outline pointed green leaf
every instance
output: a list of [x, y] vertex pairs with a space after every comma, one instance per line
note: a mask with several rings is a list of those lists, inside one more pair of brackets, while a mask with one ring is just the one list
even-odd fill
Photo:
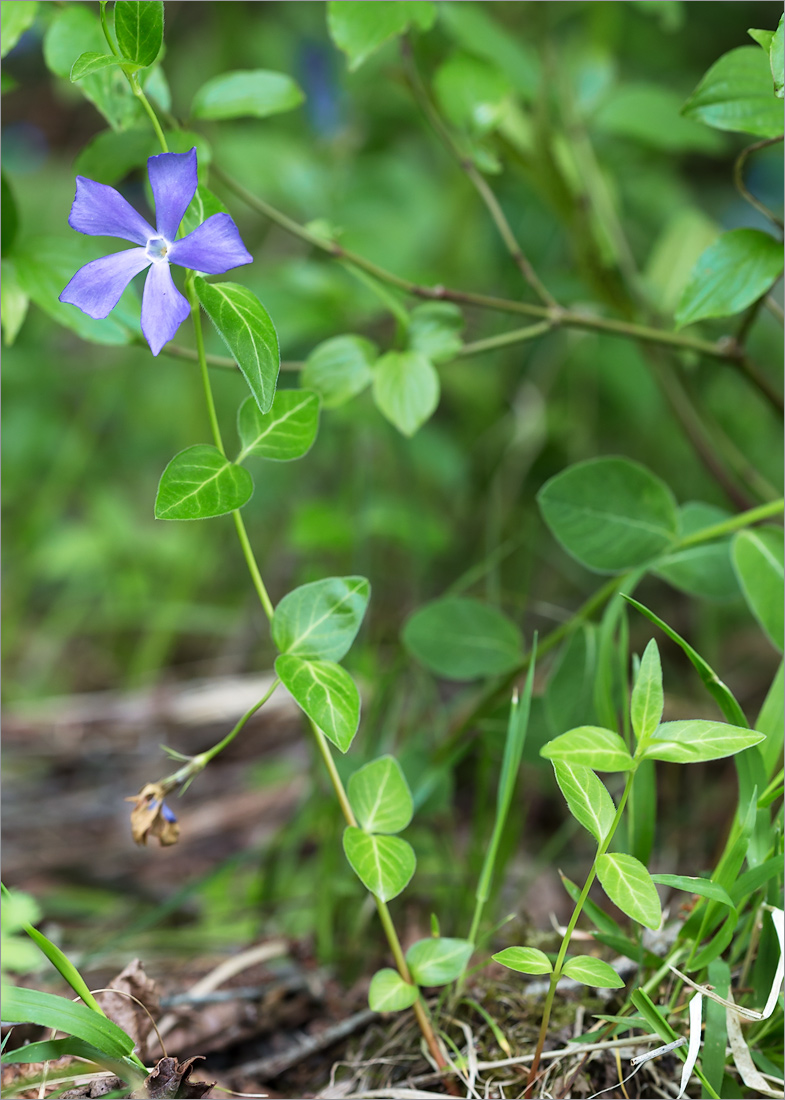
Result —
[[387, 419], [406, 436], [412, 436], [430, 417], [438, 406], [440, 389], [439, 377], [430, 360], [420, 353], [409, 351], [405, 352], [389, 352], [378, 360], [374, 368], [373, 394], [376, 405]]
[[606, 853], [597, 860], [597, 875], [608, 898], [623, 912], [629, 917], [639, 923], [654, 930], [659, 928], [661, 921], [661, 908], [659, 898], [653, 881], [643, 864], [632, 856], [618, 853]]
[[517, 626], [496, 608], [476, 600], [462, 597], [446, 597], [427, 604], [414, 613], [407, 622], [402, 633], [403, 642], [411, 654], [437, 675], [456, 680], [470, 680], [507, 673], [523, 660], [523, 639]]
[[784, 628], [783, 606], [785, 601], [783, 530], [769, 526], [763, 526], [752, 530], [742, 531], [735, 536], [732, 546], [733, 563], [748, 606], [773, 644], [782, 652]]
[[595, 718], [593, 703], [593, 692], [597, 659], [597, 627], [593, 624], [583, 624], [572, 632], [565, 644], [555, 666], [551, 671], [545, 691], [545, 708], [551, 732], [556, 734], [573, 727], [583, 721], [591, 723]]
[[505, 949], [493, 955], [493, 960], [512, 970], [523, 973], [535, 975], [542, 974], [550, 974], [553, 970], [553, 966], [545, 953], [535, 948], [515, 946]]
[[785, 80], [784, 27], [785, 17], [781, 16], [769, 47], [769, 61], [775, 89], [775, 93], [778, 98], [783, 99], [783, 88]]
[[370, 594], [370, 584], [365, 577], [351, 576], [327, 578], [298, 587], [284, 597], [275, 609], [272, 625], [273, 640], [281, 652], [305, 658], [339, 661], [347, 653], [355, 638], [364, 617]]
[[319, 399], [316, 393], [306, 390], [277, 390], [272, 407], [268, 413], [262, 415], [254, 398], [249, 397], [240, 408], [238, 415], [238, 432], [243, 449], [235, 461], [242, 462], [250, 454], [257, 455], [273, 461], [289, 461], [300, 458], [309, 451], [316, 437], [319, 418]]
[[411, 23], [422, 29], [428, 29], [434, 22], [436, 15], [436, 5], [428, 0], [413, 2], [406, 0], [377, 0], [372, 6], [368, 3], [351, 0], [330, 0], [327, 6], [327, 17], [329, 34], [337, 47], [347, 54], [350, 72], [355, 70], [383, 44], [389, 39], [404, 32]]
[[117, 0], [114, 6], [114, 23], [117, 43], [123, 56], [143, 67], [151, 66], [156, 59], [163, 43], [164, 7], [162, 0]]
[[764, 735], [753, 730], [723, 723], [701, 720], [684, 720], [661, 723], [644, 752], [645, 758], [682, 763], [688, 763], [725, 758], [766, 740]]
[[262, 413], [268, 413], [272, 406], [280, 364], [280, 355], [277, 334], [268, 313], [253, 293], [242, 285], [231, 283], [208, 284], [202, 277], [195, 279], [195, 287], [201, 303], [241, 370]]
[[406, 953], [406, 960], [416, 984], [424, 986], [438, 986], [445, 985], [459, 977], [463, 972], [471, 957], [474, 947], [469, 941], [461, 939], [432, 937], [415, 942]]
[[767, 292], [783, 273], [782, 245], [769, 234], [757, 229], [741, 228], [724, 233], [702, 254], [694, 268], [676, 311], [675, 318], [680, 328], [706, 318], [731, 316], [746, 308]]
[[645, 650], [631, 697], [631, 717], [633, 729], [638, 740], [644, 740], [654, 733], [660, 723], [664, 708], [664, 697], [660, 654], [655, 640], [651, 638]]
[[2, 259], [2, 274], [0, 278], [0, 320], [2, 324], [3, 342], [6, 346], [12, 345], [16, 338], [26, 317], [29, 304], [29, 297], [22, 287], [15, 264], [12, 260]]
[[410, 881], [416, 866], [416, 857], [410, 844], [399, 837], [372, 835], [355, 826], [348, 826], [343, 833], [343, 847], [348, 860], [354, 871], [369, 891], [385, 903], [402, 892]]
[[371, 980], [368, 997], [370, 1009], [377, 1012], [390, 1012], [399, 1011], [412, 1006], [418, 998], [419, 992], [416, 986], [404, 981], [398, 972], [390, 968], [384, 968], [376, 973]]
[[586, 985], [602, 988], [622, 988], [625, 983], [616, 971], [607, 963], [595, 957], [586, 955], [568, 957], [562, 969], [562, 975]]
[[727, 892], [721, 885], [704, 878], [665, 874], [656, 874], [651, 876], [654, 882], [682, 891], [710, 899], [732, 908], [734, 904]]
[[70, 74], [70, 82], [76, 82], [100, 70], [114, 66], [120, 66], [124, 63], [122, 59], [110, 54], [109, 55], [88, 51], [81, 54], [73, 64]]
[[413, 800], [406, 780], [396, 759], [389, 754], [367, 764], [352, 775], [348, 784], [348, 798], [359, 824], [367, 832], [389, 834], [397, 833], [406, 828], [413, 816]]
[[363, 337], [349, 334], [332, 338], [318, 345], [308, 357], [301, 375], [302, 385], [319, 393], [325, 408], [339, 407], [368, 387], [373, 379], [372, 367], [378, 357], [378, 350], [375, 344]]
[[3, 0], [0, 10], [1, 21], [0, 28], [0, 57], [5, 57], [15, 46], [23, 34], [33, 23], [37, 14], [38, 4], [37, 0]]
[[548, 759], [573, 765], [579, 765], [599, 771], [627, 771], [632, 767], [633, 761], [622, 739], [617, 733], [601, 727], [582, 725], [546, 743], [540, 751], [540, 755]]
[[3, 989], [3, 1020], [9, 1023], [33, 1023], [43, 1027], [64, 1031], [94, 1046], [113, 1058], [122, 1058], [132, 1052], [135, 1042], [118, 1025], [79, 1002], [72, 1002], [66, 998], [35, 990], [6, 985]]
[[741, 46], [723, 55], [707, 72], [682, 109], [685, 116], [695, 118], [716, 129], [747, 133], [766, 138], [780, 136], [783, 131], [782, 105], [778, 102], [772, 86], [772, 76], [768, 58], [757, 46]]
[[644, 564], [663, 551], [675, 538], [677, 530], [676, 504], [669, 488], [642, 465], [623, 458], [603, 457], [576, 464], [547, 481], [538, 494], [537, 499], [545, 522], [566, 551], [588, 568], [600, 572], [615, 572]]
[[612, 798], [607, 789], [595, 773], [587, 767], [555, 760], [553, 763], [556, 779], [573, 817], [601, 843], [607, 834], [615, 818], [616, 808]]
[[167, 466], [161, 477], [155, 504], [156, 519], [175, 520], [194, 520], [220, 516], [242, 507], [250, 498], [253, 492], [253, 481], [246, 470], [229, 462], [215, 447], [208, 445], [197, 445], [188, 448], [175, 456]]
[[54, 1060], [66, 1056], [75, 1056], [101, 1065], [107, 1057], [100, 1049], [82, 1040], [72, 1038], [45, 1040], [28, 1044], [15, 1050], [3, 1052], [1, 1060], [3, 1064], [26, 1064]]
[[333, 661], [309, 660], [287, 654], [278, 657], [275, 663], [276, 674], [305, 713], [340, 751], [345, 753], [350, 746], [359, 725], [361, 703], [358, 689], [348, 672]]
[[407, 340], [410, 350], [421, 353], [434, 363], [451, 359], [462, 346], [461, 332], [464, 326], [464, 318], [459, 308], [451, 302], [434, 302], [416, 307], [411, 313], [407, 335]]
[[201, 86], [194, 97], [191, 109], [191, 117], [206, 119], [229, 119], [245, 117], [262, 118], [288, 111], [300, 105], [305, 99], [303, 92], [292, 78], [283, 72], [260, 70], [226, 72], [211, 79]]

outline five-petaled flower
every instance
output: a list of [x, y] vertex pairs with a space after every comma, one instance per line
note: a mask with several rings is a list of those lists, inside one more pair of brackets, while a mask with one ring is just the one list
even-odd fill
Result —
[[175, 288], [170, 271], [170, 263], [209, 274], [220, 274], [254, 260], [243, 244], [233, 219], [226, 213], [213, 214], [184, 238], [175, 239], [181, 223], [197, 189], [197, 159], [195, 147], [185, 154], [164, 153], [148, 158], [148, 173], [155, 201], [156, 230], [114, 188], [77, 175], [76, 196], [68, 219], [70, 227], [86, 235], [119, 237], [140, 246], [95, 259], [78, 270], [59, 297], [62, 302], [73, 304], [94, 319], [106, 318], [133, 277], [149, 267], [142, 299], [141, 328], [153, 354], [157, 356], [191, 311], [187, 299]]

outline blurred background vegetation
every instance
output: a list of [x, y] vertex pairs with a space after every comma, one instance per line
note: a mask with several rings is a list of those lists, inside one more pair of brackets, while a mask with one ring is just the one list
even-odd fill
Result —
[[[659, 355], [624, 340], [564, 329], [539, 341], [444, 366], [441, 407], [412, 440], [403, 439], [377, 412], [368, 394], [324, 414], [314, 450], [298, 463], [260, 465], [245, 521], [274, 601], [296, 584], [333, 574], [363, 573], [374, 586], [366, 626], [348, 661], [367, 689], [364, 721], [348, 769], [394, 745], [413, 785], [428, 775], [412, 837], [421, 865], [410, 896], [443, 915], [443, 934], [462, 928], [492, 808], [504, 717], [490, 716], [454, 767], [438, 753], [465, 690], [436, 684], [403, 651], [398, 634], [409, 612], [452, 587], [498, 602], [531, 634], [563, 622], [600, 584], [552, 542], [533, 500], [543, 481], [576, 460], [619, 453], [644, 463], [671, 485], [678, 498], [736, 507], [696, 457], [656, 380]], [[275, 656], [227, 519], [195, 525], [153, 521], [153, 501], [160, 472], [175, 452], [208, 436], [195, 364], [150, 355], [147, 348], [87, 344], [33, 305], [14, 344], [4, 349], [4, 698], [9, 711], [51, 696], [268, 670]], [[494, 190], [540, 276], [561, 301], [628, 313], [620, 270], [634, 269], [664, 315], [671, 314], [695, 258], [722, 228], [766, 225], [732, 188], [732, 161], [749, 140], [678, 118], [677, 109], [721, 52], [748, 43], [747, 27], [775, 28], [781, 9], [776, 3], [617, 2], [441, 4], [439, 24], [416, 44], [421, 69], [430, 76], [456, 49], [481, 57], [500, 50], [513, 104], [495, 133], [481, 138]], [[406, 278], [518, 298], [522, 282], [468, 180], [432, 135], [410, 98], [394, 41], [352, 75], [327, 37], [324, 3], [186, 3], [168, 0], [165, 66], [175, 116], [184, 117], [196, 88], [226, 69], [267, 68], [292, 74], [307, 95], [302, 108], [273, 119], [201, 124], [215, 163], [302, 224], [323, 218], [341, 232], [341, 243]], [[298, 795], [300, 809], [254, 849], [149, 888], [122, 874], [128, 854], [119, 849], [113, 874], [65, 867], [39, 877], [33, 850], [14, 884], [34, 887], [46, 912], [73, 922], [73, 937], [96, 944], [91, 914], [104, 914], [106, 929], [151, 926], [210, 929], [209, 942], [271, 930], [318, 935], [322, 958], [345, 950], [363, 891], [329, 837], [341, 831], [336, 809], [315, 774]], [[74, 237], [66, 225], [75, 182], [105, 122], [75, 87], [47, 72], [41, 39], [60, 4], [47, 4], [4, 64], [3, 164], [19, 213], [18, 237]], [[348, 270], [247, 210], [213, 178], [256, 261], [242, 276], [274, 318], [287, 364], [301, 363], [322, 340], [357, 332], [391, 348], [396, 324], [382, 300]], [[741, 601], [691, 600], [652, 578], [639, 596], [694, 643], [755, 715], [777, 660]], [[757, 393], [724, 363], [681, 357], [686, 382], [724, 450], [759, 471], [749, 492], [781, 491], [781, 427]], [[539, 866], [582, 859], [584, 841], [563, 825], [549, 770], [537, 764], [537, 748], [552, 732], [542, 697], [535, 701], [521, 796], [507, 832], [506, 858], [525, 850], [527, 863], [505, 904], [528, 911], [522, 888]], [[715, 790], [686, 791], [676, 768], [663, 788], [660, 845], [670, 851], [669, 871], [689, 849], [693, 868], [714, 854], [724, 825]], [[28, 761], [17, 747], [7, 771], [23, 821], [53, 778], [30, 742]], [[665, 682], [684, 717], [704, 713], [708, 704], [678, 651], [667, 648]], [[748, 185], [772, 208], [781, 209], [781, 151], [775, 146], [748, 163]], [[782, 336], [773, 317], [763, 314], [751, 338], [752, 356], [773, 378]], [[52, 790], [55, 801], [81, 767], [96, 790], [122, 767], [106, 748], [97, 766], [87, 739], [81, 760]], [[219, 415], [228, 427], [246, 388], [241, 376], [214, 371]], [[268, 788], [302, 765], [267, 760], [237, 777], [246, 789]], [[466, 310], [466, 339], [478, 340], [513, 326], [503, 316]], [[725, 764], [690, 770], [689, 782], [735, 782]], [[144, 204], [143, 172], [134, 170], [120, 184], [130, 202]], [[144, 742], [145, 768], [152, 778], [163, 768], [154, 743]], [[551, 132], [552, 162], [537, 156], [536, 128]], [[650, 628], [631, 620], [634, 648], [642, 649]], [[713, 338], [728, 330], [724, 322], [703, 326]], [[492, 28], [478, 35], [467, 10]], [[209, 799], [210, 772], [198, 792]]]

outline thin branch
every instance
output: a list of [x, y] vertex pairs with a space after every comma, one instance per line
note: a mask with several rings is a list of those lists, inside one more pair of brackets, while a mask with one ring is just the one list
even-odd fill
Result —
[[785, 323], [785, 315], [782, 308], [772, 295], [766, 297], [765, 306], [769, 311], [781, 324]]
[[547, 308], [555, 308], [558, 304], [539, 278], [520, 245], [494, 193], [470, 157], [465, 155], [458, 146], [451, 133], [432, 103], [415, 63], [410, 43], [405, 36], [401, 41], [401, 53], [408, 82], [418, 105], [437, 135], [471, 182], [488, 210], [509, 253], [525, 280]]
[[744, 182], [744, 168], [748, 157], [755, 152], [783, 141], [783, 137], [779, 136], [757, 142], [743, 149], [734, 163], [733, 176], [735, 185], [740, 195], [751, 205], [779, 229], [783, 230], [783, 220], [772, 211], [762, 202], [748, 190]]

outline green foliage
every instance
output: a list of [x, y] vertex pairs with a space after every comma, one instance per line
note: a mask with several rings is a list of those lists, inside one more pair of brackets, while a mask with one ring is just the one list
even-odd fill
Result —
[[637, 922], [655, 930], [659, 928], [662, 916], [660, 903], [653, 880], [641, 862], [633, 857], [622, 853], [605, 853], [596, 860], [597, 875], [602, 886], [609, 899], [626, 915]]
[[324, 408], [330, 409], [338, 407], [360, 393], [371, 384], [373, 378], [372, 367], [376, 360], [378, 349], [372, 342], [360, 336], [346, 335], [332, 338], [318, 345], [308, 356], [301, 377], [302, 385], [320, 394]]
[[782, 530], [771, 527], [761, 527], [753, 530], [739, 532], [734, 538], [732, 550], [733, 564], [748, 606], [773, 644], [781, 651], [783, 650], [783, 605], [785, 598], [783, 575], [783, 563], [785, 558]]
[[746, 133], [765, 138], [780, 136], [783, 131], [782, 111], [773, 90], [770, 67], [767, 57], [756, 47], [742, 46], [723, 55], [708, 71], [683, 107], [683, 113], [688, 117], [697, 119], [717, 129]]
[[249, 117], [263, 118], [293, 109], [303, 102], [304, 96], [297, 84], [287, 74], [263, 70], [254, 70], [225, 73], [208, 81], [197, 91], [191, 106], [191, 114], [194, 118], [216, 120]]
[[402, 1010], [412, 1006], [419, 996], [417, 987], [404, 981], [397, 972], [389, 968], [384, 968], [376, 973], [371, 980], [369, 991], [369, 1006], [373, 1011], [382, 1012], [390, 1012]]
[[727, 316], [740, 312], [767, 292], [783, 272], [782, 246], [766, 233], [753, 229], [736, 229], [724, 234], [702, 254], [684, 291], [676, 313], [676, 320], [681, 327], [705, 318]]
[[511, 82], [496, 65], [465, 54], [455, 54], [439, 68], [434, 79], [434, 87], [445, 114], [454, 123], [479, 135], [495, 130], [507, 111], [512, 90]]
[[370, 833], [393, 834], [402, 831], [411, 821], [414, 810], [413, 800], [407, 783], [399, 764], [393, 756], [387, 755], [369, 763], [352, 775], [348, 785], [348, 797], [360, 827]]
[[633, 729], [636, 737], [640, 742], [646, 740], [654, 734], [661, 721], [664, 708], [664, 698], [661, 661], [658, 648], [653, 638], [648, 644], [644, 653], [632, 693], [630, 711]]
[[114, 27], [118, 46], [123, 56], [141, 67], [147, 67], [153, 64], [158, 56], [163, 42], [164, 16], [164, 3], [160, 0], [116, 0], [114, 7]]
[[541, 755], [556, 762], [602, 771], [626, 771], [632, 768], [633, 761], [622, 739], [617, 733], [600, 727], [582, 725], [548, 742], [541, 750]]
[[359, 725], [361, 703], [358, 689], [348, 672], [333, 661], [321, 660], [306, 660], [290, 654], [285, 654], [276, 658], [275, 667], [276, 673], [302, 710], [340, 751], [345, 753], [350, 746]]
[[236, 461], [241, 462], [250, 454], [276, 461], [289, 461], [303, 457], [310, 449], [316, 437], [319, 418], [319, 396], [310, 390], [277, 390], [269, 413], [262, 414], [254, 398], [248, 397], [238, 411], [238, 434], [243, 448]]
[[538, 949], [527, 947], [510, 947], [493, 955], [492, 958], [497, 962], [512, 970], [523, 973], [536, 975], [541, 974], [550, 974], [553, 970], [552, 964], [545, 953]]
[[269, 412], [273, 402], [280, 364], [280, 354], [277, 333], [269, 315], [256, 296], [245, 287], [232, 283], [209, 284], [202, 278], [197, 278], [194, 285], [201, 303], [237, 363], [247, 382], [255, 401], [263, 414]]
[[439, 377], [430, 360], [423, 353], [411, 352], [389, 352], [381, 357], [373, 367], [373, 394], [375, 403], [384, 416], [404, 435], [413, 436], [431, 416], [439, 403], [440, 386]]
[[454, 980], [463, 972], [473, 952], [473, 945], [466, 940], [453, 938], [435, 937], [418, 941], [409, 948], [406, 954], [406, 962], [415, 981], [422, 986], [438, 986], [445, 985]]
[[122, 59], [109, 55], [89, 51], [82, 54], [75, 60], [70, 72], [70, 81], [75, 82], [104, 69], [122, 64]]
[[230, 462], [213, 446], [201, 444], [187, 448], [172, 459], [161, 476], [155, 503], [155, 515], [157, 519], [176, 520], [196, 520], [220, 516], [241, 508], [253, 495], [253, 481], [246, 470]]
[[609, 964], [595, 957], [586, 955], [581, 955], [567, 958], [562, 970], [563, 975], [583, 984], [603, 988], [624, 988], [624, 981]]
[[680, 763], [690, 763], [727, 757], [764, 741], [764, 736], [755, 731], [722, 723], [698, 720], [662, 722], [644, 749], [645, 758], [664, 760]]
[[402, 892], [411, 879], [416, 867], [416, 858], [413, 850], [407, 841], [395, 836], [369, 834], [359, 827], [349, 826], [344, 831], [343, 844], [347, 859], [365, 887], [382, 901], [387, 902]]
[[22, 35], [33, 23], [36, 17], [38, 6], [37, 0], [5, 0], [0, 9], [1, 20], [0, 27], [0, 34], [2, 41], [0, 48], [0, 57], [5, 57], [16, 45]]
[[10, 1023], [34, 1023], [40, 1026], [64, 1031], [88, 1043], [115, 1058], [121, 1059], [133, 1053], [134, 1041], [121, 1028], [110, 1020], [82, 1004], [73, 1002], [65, 998], [34, 990], [8, 986], [3, 991], [3, 1018]]
[[0, 955], [3, 970], [21, 974], [37, 969], [41, 961], [39, 952], [29, 940], [20, 934], [40, 919], [41, 915], [38, 904], [32, 896], [17, 890], [9, 891], [3, 888], [2, 921], [2, 948]]
[[411, 350], [424, 356], [434, 363], [452, 359], [462, 346], [461, 332], [464, 326], [464, 318], [459, 308], [452, 303], [446, 302], [418, 305], [410, 315], [407, 333], [408, 346]]
[[492, 675], [501, 675], [520, 663], [523, 653], [523, 640], [517, 627], [498, 609], [464, 597], [446, 597], [421, 607], [407, 622], [402, 635], [404, 643], [411, 654], [437, 675], [456, 680], [470, 680]]
[[363, 577], [333, 577], [301, 586], [286, 595], [276, 607], [272, 623], [273, 639], [280, 652], [303, 658], [339, 661], [349, 651], [362, 622], [370, 595], [370, 583]]
[[569, 553], [588, 568], [600, 572], [614, 572], [643, 564], [665, 549], [675, 538], [677, 530], [677, 513], [672, 494], [663, 482], [640, 464], [621, 458], [598, 458], [574, 465], [547, 481], [536, 497], [544, 520], [556, 538]]
[[[731, 539], [727, 537], [667, 553], [658, 559], [652, 571], [677, 589], [688, 594], [712, 600], [728, 600], [738, 595], [739, 587], [731, 562]], [[690, 502], [679, 507], [679, 539], [695, 534], [729, 518], [729, 513], [723, 509], [699, 502]]]
[[373, 8], [369, 8], [368, 4], [351, 0], [329, 0], [327, 7], [329, 32], [336, 46], [348, 55], [350, 70], [358, 69], [386, 40], [403, 33], [411, 24], [422, 30], [429, 29], [436, 17], [436, 5], [428, 0], [413, 2], [406, 0], [378, 0]]
[[616, 808], [607, 789], [595, 773], [589, 768], [581, 765], [555, 760], [553, 766], [557, 782], [573, 817], [597, 839], [601, 844], [608, 834], [615, 818]]

